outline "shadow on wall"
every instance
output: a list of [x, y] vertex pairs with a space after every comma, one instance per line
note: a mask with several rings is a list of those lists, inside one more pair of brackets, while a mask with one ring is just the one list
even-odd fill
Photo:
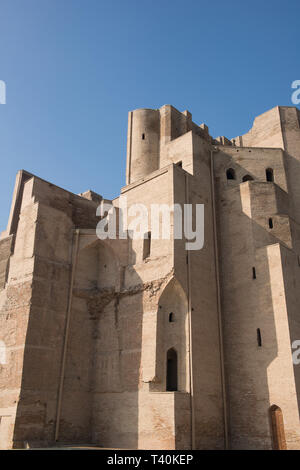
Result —
[[[81, 230], [76, 261], [74, 265], [74, 285], [69, 298], [72, 265], [64, 270], [64, 284], [60, 290], [54, 281], [57, 277], [53, 270], [54, 261], [49, 259], [47, 286], [49, 294], [44, 298], [45, 310], [33, 309], [30, 314], [25, 345], [21, 391], [14, 434], [15, 447], [22, 447], [26, 441], [37, 446], [54, 444], [56, 422], [59, 415], [58, 442], [76, 444], [93, 443], [100, 446], [137, 449], [140, 445], [141, 433], [139, 394], [141, 389], [141, 364], [144, 303], [156, 313], [158, 323], [156, 359], [151, 356], [151, 361], [155, 362], [160, 382], [150, 383], [150, 389], [158, 385], [159, 391], [166, 392], [167, 361], [168, 349], [177, 354], [177, 368], [171, 363], [173, 389], [177, 380], [178, 392], [172, 392], [173, 399], [163, 398], [173, 417], [175, 405], [175, 436], [170, 435], [161, 418], [155, 429], [157, 441], [167, 446], [172, 441], [178, 449], [189, 431], [188, 361], [186, 340], [179, 330], [187, 330], [187, 301], [183, 290], [176, 280], [171, 280], [164, 290], [167, 280], [144, 283], [134, 268], [135, 256], [128, 255], [132, 252], [131, 239], [99, 241], [92, 230]], [[68, 298], [72, 301], [67, 344], [65, 352], [65, 367], [62, 373], [64, 343], [66, 336], [66, 313], [68, 309]], [[143, 428], [146, 433], [145, 442], [150, 442], [153, 431], [144, 419]], [[145, 406], [143, 417], [149, 415], [150, 404]], [[62, 387], [60, 414], [58, 403], [61, 383]], [[130, 283], [126, 285], [126, 274], [130, 271]], [[155, 421], [156, 411], [150, 417]], [[55, 306], [50, 310], [55, 297]], [[157, 405], [153, 396], [153, 401], [153, 407]], [[76, 246], [73, 242], [73, 254]]]
[[[131, 239], [102, 242], [98, 240], [91, 243], [85, 242], [83, 237], [83, 243], [79, 252], [74, 290], [71, 334], [65, 378], [65, 387], [60, 438], [69, 442], [75, 439], [107, 447], [130, 448], [151, 447], [150, 442], [159, 442], [163, 448], [173, 438], [173, 427], [168, 436], [169, 420], [161, 415], [156, 424], [157, 403], [154, 396], [151, 396], [152, 382], [147, 386], [142, 380], [142, 367], [141, 360], [144, 349], [143, 339], [144, 317], [150, 311], [157, 312], [154, 327], [159, 323], [157, 331], [163, 338], [159, 337], [159, 346], [154, 357], [150, 356], [150, 363], [155, 363], [158, 370], [157, 380], [154, 385], [159, 385], [159, 391], [166, 392], [167, 358], [167, 350], [172, 349], [178, 353], [177, 369], [172, 371], [178, 378], [179, 391], [185, 392], [188, 385], [186, 381], [187, 351], [185, 340], [180, 332], [187, 327], [187, 304], [184, 292], [176, 280], [170, 280], [160, 297], [159, 304], [163, 309], [158, 308], [158, 296], [164, 284], [156, 280], [153, 284], [143, 282], [128, 258], [131, 248]], [[182, 439], [189, 430], [188, 419], [182, 419], [182, 409], [178, 411], [176, 393], [173, 401], [166, 401], [168, 406], [174, 406], [181, 420], [175, 420], [175, 439]], [[126, 284], [126, 270], [130, 270], [131, 280], [130, 285]], [[163, 316], [162, 312], [169, 312], [172, 306], [173, 315], [171, 323], [169, 315]], [[141, 394], [148, 397], [148, 403], [141, 405]], [[80, 344], [84, 345], [80, 350], [80, 356], [77, 349]], [[147, 415], [150, 423], [144, 422]], [[143, 366], [147, 366], [145, 356]], [[156, 436], [152, 436], [154, 427]], [[131, 259], [135, 263], [135, 255]]]
[[[141, 362], [142, 321], [142, 289], [132, 292], [125, 290], [124, 279], [128, 248], [122, 251], [121, 240], [103, 242], [99, 240], [89, 243], [83, 239], [84, 247], [79, 251], [74, 290], [70, 344], [68, 349], [60, 440], [90, 442], [107, 447], [112, 446], [138, 448], [138, 401], [139, 373]], [[136, 279], [137, 283], [141, 284], [140, 280]]]
[[[60, 416], [58, 442], [77, 444], [94, 443], [105, 446], [114, 445], [138, 448], [138, 393], [142, 332], [142, 288], [127, 292], [124, 288], [124, 271], [127, 261], [128, 247], [119, 246], [126, 241], [112, 240], [118, 244], [119, 258], [109, 242], [97, 240], [94, 229], [90, 234], [81, 234], [78, 250], [69, 327]], [[32, 311], [29, 317], [25, 346], [21, 390], [14, 433], [15, 447], [22, 447], [26, 441], [39, 445], [50, 444], [54, 442], [63, 351], [63, 345], [66, 335], [66, 315], [71, 274], [71, 265], [69, 265], [64, 288], [60, 292], [53, 284], [49, 289], [59, 300], [63, 307], [60, 320], [60, 326], [54, 323], [58, 321], [49, 308], [51, 303], [49, 298], [44, 299], [46, 310], [43, 314], [48, 316], [46, 321], [40, 323], [39, 340], [36, 336], [36, 315]], [[55, 341], [54, 335], [58, 335], [59, 339], [57, 357], [51, 353], [51, 346]], [[34, 348], [34, 342], [39, 342], [44, 338], [44, 354], [38, 349]], [[137, 278], [137, 284], [143, 285]]]
[[[288, 304], [299, 295], [294, 292], [290, 296], [290, 289], [287, 285], [288, 279], [284, 277], [288, 320], [289, 325], [286, 330], [278, 328], [279, 321], [286, 319], [284, 312], [285, 308], [284, 296], [276, 290], [280, 283], [281, 268], [285, 272], [285, 256], [281, 257], [282, 252], [297, 263], [297, 257], [280, 238], [280, 231], [276, 237], [276, 218], [273, 226], [268, 222], [271, 215], [266, 212], [264, 198], [246, 201], [246, 193], [240, 192], [242, 181], [235, 181], [234, 169], [240, 174], [248, 171], [223, 154], [217, 165], [216, 179], [217, 197], [218, 235], [221, 259], [222, 309], [223, 314], [225, 362], [231, 448], [236, 449], [268, 449], [275, 446], [274, 427], [270, 426], [270, 408], [275, 396], [282, 397], [285, 403], [275, 403], [282, 408], [284, 420], [285, 411], [289, 406], [288, 392], [291, 388], [288, 383], [286, 392], [278, 390], [278, 384], [286, 382], [286, 361], [274, 362], [278, 357], [278, 341], [290, 349], [288, 329], [292, 340], [295, 333], [295, 307]], [[298, 405], [300, 394], [299, 371], [294, 367], [294, 372]], [[256, 180], [260, 181], [259, 176], [252, 173], [246, 179], [251, 196], [251, 186]], [[291, 443], [294, 439], [294, 429], [286, 429], [286, 437]], [[299, 274], [293, 281], [299, 292], [300, 284]], [[252, 209], [257, 216], [257, 220], [249, 215]], [[295, 247], [296, 241], [292, 234], [291, 246]], [[299, 424], [295, 414], [295, 427]], [[226, 168], [231, 170], [226, 175]], [[274, 184], [269, 179], [267, 184]], [[276, 275], [280, 281], [277, 285]], [[231, 181], [226, 185], [226, 179]], [[276, 246], [281, 242], [281, 248]]]

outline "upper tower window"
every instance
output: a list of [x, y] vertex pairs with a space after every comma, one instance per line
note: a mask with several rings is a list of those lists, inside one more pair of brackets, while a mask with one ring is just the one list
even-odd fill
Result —
[[271, 182], [275, 181], [274, 180], [274, 176], [273, 169], [269, 168], [267, 169], [266, 170], [266, 181]]
[[234, 180], [236, 178], [235, 174], [235, 170], [231, 168], [229, 168], [228, 170], [227, 168], [226, 175], [228, 180]]
[[143, 132], [142, 136], [142, 140], [145, 140], [145, 134]]
[[171, 322], [171, 323], [175, 321], [175, 317], [173, 312], [169, 313], [169, 322]]

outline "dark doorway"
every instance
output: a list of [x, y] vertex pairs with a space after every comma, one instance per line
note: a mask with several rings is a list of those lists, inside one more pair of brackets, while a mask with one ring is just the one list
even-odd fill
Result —
[[236, 179], [235, 178], [235, 173], [234, 169], [230, 168], [226, 171], [226, 173], [227, 179], [232, 180]]
[[169, 391], [177, 391], [178, 389], [178, 373], [177, 356], [177, 352], [172, 348], [168, 350], [167, 355], [167, 385], [166, 390]]

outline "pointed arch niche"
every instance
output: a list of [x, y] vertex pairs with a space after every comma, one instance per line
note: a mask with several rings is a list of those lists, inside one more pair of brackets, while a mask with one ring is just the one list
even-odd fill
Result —
[[81, 236], [82, 242], [78, 255], [76, 270], [76, 275], [75, 284], [85, 289], [92, 289], [96, 288], [100, 289], [113, 287], [118, 291], [119, 277], [119, 261], [114, 251], [107, 242], [97, 239], [88, 244], [88, 237]]
[[[174, 277], [167, 285], [161, 295], [159, 302], [157, 313], [156, 346], [155, 368], [156, 374], [156, 380], [151, 388], [156, 391], [187, 391], [189, 380], [188, 331], [188, 305], [186, 295], [179, 282]], [[172, 321], [169, 320], [171, 315]]]

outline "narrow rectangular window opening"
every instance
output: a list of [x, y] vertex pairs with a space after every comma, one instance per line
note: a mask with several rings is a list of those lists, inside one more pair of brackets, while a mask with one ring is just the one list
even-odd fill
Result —
[[145, 134], [143, 132], [142, 136], [142, 140], [145, 140]]
[[259, 347], [262, 347], [262, 338], [260, 328], [257, 328], [257, 342]]
[[268, 168], [267, 170], [266, 168], [266, 181], [270, 182], [274, 182], [274, 175], [273, 170], [272, 168]]
[[144, 234], [143, 247], [143, 260], [147, 259], [150, 255], [151, 249], [151, 232], [147, 232], [149, 233]]
[[175, 317], [173, 312], [170, 312], [169, 315], [169, 322], [173, 323], [175, 321]]
[[273, 227], [273, 219], [271, 218], [269, 218], [269, 228], [272, 229]]
[[253, 279], [256, 279], [256, 271], [255, 267], [252, 267], [252, 273]]

